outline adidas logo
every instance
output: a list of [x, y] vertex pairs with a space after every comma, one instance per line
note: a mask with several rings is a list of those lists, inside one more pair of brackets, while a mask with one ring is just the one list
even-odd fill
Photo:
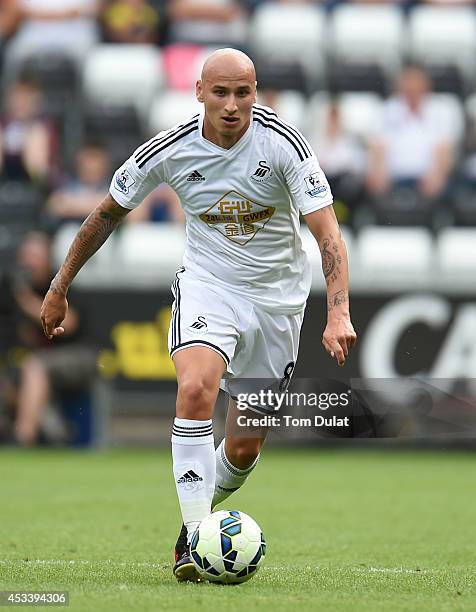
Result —
[[189, 471], [180, 477], [177, 481], [178, 484], [188, 483], [200, 481], [203, 481], [203, 478], [196, 474], [193, 470], [189, 470]]
[[187, 178], [187, 182], [200, 182], [206, 180], [206, 178], [200, 174], [197, 170], [194, 170]]

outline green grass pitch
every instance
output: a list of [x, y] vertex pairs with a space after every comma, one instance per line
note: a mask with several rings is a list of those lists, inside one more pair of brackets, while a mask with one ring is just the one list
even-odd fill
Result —
[[177, 584], [171, 573], [172, 550], [179, 527], [178, 507], [171, 473], [171, 459], [167, 450], [88, 452], [3, 450], [0, 454], [0, 590], [69, 590], [71, 610], [98, 611], [214, 610], [266, 610], [379, 611], [476, 610], [476, 518], [475, 455], [467, 453], [320, 451], [266, 449], [259, 467], [242, 490], [222, 507], [246, 511], [262, 525], [268, 546], [265, 564], [252, 581], [240, 586]]

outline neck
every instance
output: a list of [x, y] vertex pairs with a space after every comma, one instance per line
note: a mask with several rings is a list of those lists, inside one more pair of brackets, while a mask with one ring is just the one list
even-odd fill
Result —
[[220, 134], [211, 124], [205, 115], [203, 126], [203, 137], [216, 145], [224, 149], [229, 149], [237, 143], [246, 132], [250, 124], [250, 120], [246, 123], [240, 131], [234, 134], [229, 135], [225, 134]]
[[423, 103], [423, 99], [412, 99], [407, 101], [408, 106], [412, 112], [416, 114], [419, 113]]

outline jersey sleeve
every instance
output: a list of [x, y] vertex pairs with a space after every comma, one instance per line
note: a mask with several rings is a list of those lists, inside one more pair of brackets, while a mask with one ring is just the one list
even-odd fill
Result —
[[146, 173], [139, 169], [135, 157], [135, 152], [115, 173], [112, 179], [110, 187], [110, 194], [122, 207], [129, 209], [134, 209], [161, 183], [165, 180], [160, 169], [160, 165], [157, 165]]
[[300, 211], [303, 215], [308, 214], [332, 204], [333, 198], [329, 184], [323, 171], [320, 166], [316, 157], [314, 154], [302, 161], [297, 160], [295, 155], [287, 154], [283, 149], [281, 168], [291, 196], [297, 204]]

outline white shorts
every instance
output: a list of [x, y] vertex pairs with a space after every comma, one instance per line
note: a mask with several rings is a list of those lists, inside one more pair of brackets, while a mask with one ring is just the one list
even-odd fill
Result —
[[300, 333], [304, 314], [304, 310], [296, 314], [287, 315], [266, 312], [234, 292], [225, 293], [223, 289], [198, 279], [182, 267], [177, 273], [172, 288], [174, 298], [171, 323], [169, 331], [169, 351], [172, 357], [178, 351], [191, 346], [207, 346], [221, 355], [227, 367], [221, 387], [233, 397], [242, 391], [242, 381], [252, 379], [279, 381], [290, 379], [297, 358]]

